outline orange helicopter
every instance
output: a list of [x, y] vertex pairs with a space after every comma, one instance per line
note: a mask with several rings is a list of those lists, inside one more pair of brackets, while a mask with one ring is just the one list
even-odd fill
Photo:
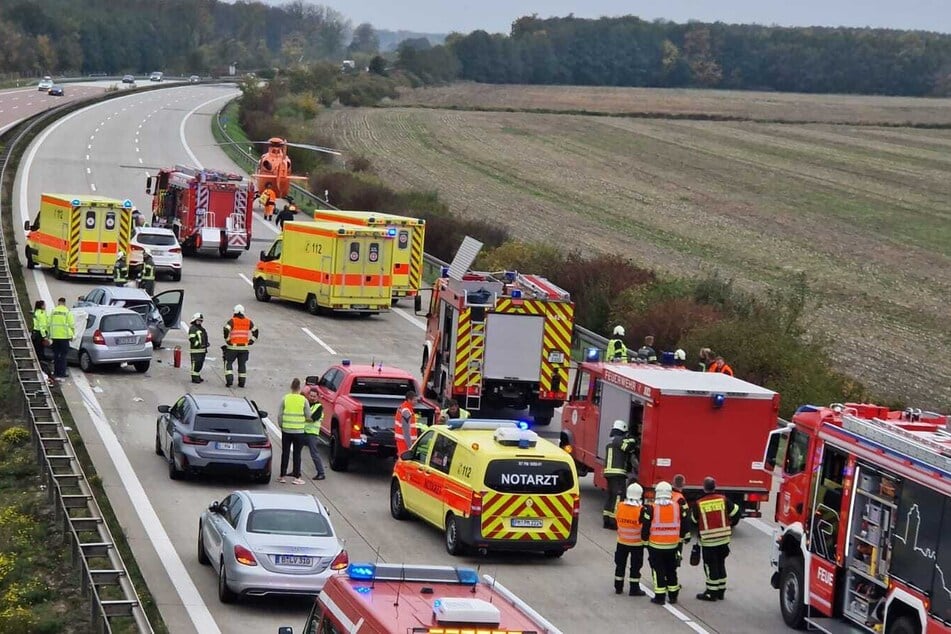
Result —
[[[308, 177], [292, 175], [292, 164], [287, 152], [288, 147], [300, 148], [340, 156], [340, 152], [330, 148], [307, 144], [288, 142], [285, 138], [273, 137], [265, 141], [254, 141], [255, 144], [267, 144], [267, 150], [259, 159], [256, 171], [252, 176], [255, 180], [257, 192], [262, 191], [270, 183], [274, 189], [278, 198], [285, 198], [289, 192], [293, 180], [306, 180]], [[242, 145], [236, 142], [231, 144]]]

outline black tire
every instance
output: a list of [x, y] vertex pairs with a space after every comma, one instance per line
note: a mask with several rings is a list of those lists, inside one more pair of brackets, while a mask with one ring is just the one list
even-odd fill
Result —
[[83, 349], [79, 353], [79, 365], [81, 370], [86, 373], [94, 371], [95, 366], [92, 362], [91, 358], [87, 351]]
[[150, 361], [141, 361], [139, 362], [134, 362], [133, 365], [136, 371], [140, 373], [144, 373], [148, 371], [150, 367]]
[[544, 557], [548, 559], [555, 559], [560, 558], [567, 552], [563, 549], [550, 549], [543, 552]]
[[239, 258], [242, 252], [239, 250], [235, 251], [226, 251], [221, 253], [221, 257], [224, 259], [235, 259]]
[[218, 583], [218, 592], [219, 600], [223, 603], [234, 603], [237, 597], [237, 595], [229, 588], [227, 584], [226, 569], [222, 558], [220, 565]]
[[198, 535], [197, 544], [197, 556], [198, 562], [202, 565], [209, 565], [211, 564], [210, 560], [207, 555], [206, 551], [203, 544], [202, 535], [202, 524], [200, 520], [199, 523]]
[[168, 458], [168, 475], [171, 480], [179, 480], [183, 479], [183, 473], [179, 471], [176, 465], [174, 447], [170, 447], [170, 450]]
[[271, 469], [266, 469], [255, 475], [255, 482], [262, 484], [269, 484], [271, 480]]
[[305, 308], [307, 312], [313, 315], [318, 315], [320, 311], [320, 307], [315, 294], [308, 294], [308, 295], [305, 301]]
[[920, 628], [918, 623], [910, 616], [902, 616], [891, 622], [887, 630], [887, 634], [920, 634]]
[[780, 605], [783, 621], [791, 628], [800, 630], [805, 629], [805, 620], [807, 608], [804, 602], [804, 565], [801, 557], [792, 557], [786, 559], [780, 571]]
[[400, 298], [396, 297], [392, 298], [391, 299], [391, 306], [395, 307], [396, 306], [399, 304]]
[[329, 460], [331, 469], [338, 472], [345, 472], [348, 470], [350, 457], [348, 449], [343, 447], [340, 441], [338, 427], [335, 425], [332, 429], [330, 440], [330, 451]]
[[157, 423], [156, 427], [155, 440], [155, 454], [161, 456], [165, 456], [161, 445], [160, 438], [159, 427]]
[[257, 282], [254, 285], [254, 294], [256, 299], [261, 302], [269, 302], [271, 298], [264, 283], [255, 281]]
[[458, 522], [455, 516], [451, 512], [446, 516], [445, 527], [445, 544], [448, 553], [453, 556], [461, 556], [467, 553], [467, 549], [460, 539]]
[[25, 250], [25, 255], [26, 265], [28, 269], [34, 269], [36, 265], [35, 261], [33, 258], [32, 250], [27, 246]]
[[170, 277], [172, 281], [181, 281], [182, 277], [182, 272], [180, 271], [175, 271], [171, 273]]
[[400, 484], [398, 479], [394, 479], [391, 484], [390, 501], [390, 511], [393, 518], [399, 520], [405, 520], [409, 518], [409, 514], [405, 508], [404, 501], [401, 490]]
[[65, 279], [65, 275], [64, 271], [59, 268], [59, 263], [58, 259], [53, 261], [53, 269], [54, 279], [61, 280]]

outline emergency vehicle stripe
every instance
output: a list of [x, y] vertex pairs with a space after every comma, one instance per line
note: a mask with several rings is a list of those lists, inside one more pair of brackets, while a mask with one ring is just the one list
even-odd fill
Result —
[[471, 352], [471, 339], [470, 335], [471, 331], [470, 312], [467, 308], [466, 310], [459, 311], [458, 323], [454, 377], [454, 386], [458, 388], [464, 388], [466, 384], [468, 363]]
[[411, 289], [418, 291], [421, 287], [422, 268], [424, 243], [424, 227], [421, 225], [414, 228], [411, 234], [410, 266], [409, 275], [409, 285]]
[[71, 202], [63, 199], [50, 196], [46, 195], [41, 195], [41, 204], [46, 204], [50, 205], [64, 208], [69, 209], [72, 207]]
[[[483, 498], [482, 526], [481, 531], [484, 538], [492, 539], [552, 541], [568, 539], [571, 530], [573, 501], [571, 493], [556, 495], [532, 495], [502, 494], [488, 491]], [[546, 524], [542, 529], [532, 528], [519, 529], [511, 526], [511, 518], [542, 518]]]
[[[568, 372], [571, 354], [571, 333], [573, 325], [573, 304], [565, 302], [547, 302], [547, 310], [543, 340], [543, 353], [540, 390], [563, 394], [567, 392]], [[549, 361], [548, 352], [562, 352], [563, 358], [563, 363], [556, 363]]]
[[72, 256], [72, 250], [78, 246], [78, 250], [82, 253], [95, 253], [116, 254], [119, 249], [116, 243], [105, 243], [101, 244], [96, 241], [80, 241], [77, 243], [73, 243], [72, 247], [70, 251], [70, 256]]
[[67, 257], [67, 268], [71, 271], [77, 271], [79, 266], [79, 257], [81, 248], [80, 237], [80, 231], [82, 220], [81, 214], [77, 212], [72, 214], [70, 220], [69, 237], [68, 239], [69, 249]]
[[132, 215], [131, 210], [125, 209], [118, 213], [119, 218], [118, 249], [128, 253], [130, 249], [129, 247], [131, 238], [132, 228]]
[[283, 264], [279, 272], [283, 276], [308, 281], [328, 283], [346, 286], [390, 286], [392, 277], [384, 275], [374, 275], [330, 273]]
[[47, 246], [57, 250], [65, 250], [69, 243], [67, 239], [63, 239], [49, 234], [42, 233], [38, 231], [30, 232], [29, 241]]

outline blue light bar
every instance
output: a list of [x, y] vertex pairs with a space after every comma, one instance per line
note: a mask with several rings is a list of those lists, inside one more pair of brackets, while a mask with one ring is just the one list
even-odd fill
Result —
[[518, 289], [513, 289], [511, 292], [511, 298], [516, 299], [521, 298], [522, 296], [522, 291]]
[[526, 421], [521, 421], [521, 420], [516, 423], [519, 429], [526, 430], [530, 429], [529, 428], [529, 423]]
[[71, 200], [71, 204], [73, 207], [77, 207], [81, 206], [81, 202], [78, 198]]
[[599, 360], [600, 354], [600, 350], [595, 347], [588, 347], [585, 352], [585, 360], [594, 362]]
[[397, 234], [397, 230], [395, 227], [391, 227], [387, 229], [387, 235], [391, 237], [396, 236]]
[[133, 203], [130, 199], [126, 199], [122, 204], [123, 207], [128, 209], [133, 207]]
[[477, 585], [479, 582], [478, 572], [474, 569], [461, 567], [457, 569], [457, 573], [460, 584], [467, 585]]
[[352, 365], [350, 359], [344, 359], [341, 361], [341, 365], [345, 367]]
[[714, 408], [720, 408], [724, 405], [726, 397], [723, 393], [714, 393], [712, 396], [712, 404]]
[[371, 563], [350, 563], [347, 569], [347, 573], [350, 579], [356, 580], [371, 581], [375, 578], [375, 566]]

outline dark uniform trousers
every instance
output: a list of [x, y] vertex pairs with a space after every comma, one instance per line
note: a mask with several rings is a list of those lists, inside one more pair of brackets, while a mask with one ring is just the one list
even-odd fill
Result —
[[706, 590], [709, 595], [722, 599], [724, 598], [727, 582], [727, 574], [725, 565], [725, 561], [730, 553], [729, 544], [722, 544], [715, 546], [701, 546], [702, 560], [704, 565], [706, 577]]
[[238, 368], [238, 387], [244, 387], [247, 375], [247, 362], [249, 358], [249, 351], [247, 348], [239, 349], [233, 349], [225, 346], [223, 355], [224, 359], [226, 386], [231, 386], [233, 382], [233, 366], [236, 361]]
[[624, 475], [615, 476], [615, 475], [605, 477], [607, 484], [607, 496], [605, 500], [603, 511], [603, 517], [606, 523], [614, 520], [616, 507], [620, 498], [624, 495], [627, 483], [627, 477]]
[[206, 352], [190, 352], [191, 368], [191, 375], [192, 379], [200, 378], [200, 374], [203, 367], [206, 356]]
[[649, 563], [652, 569], [655, 595], [662, 596], [668, 593], [674, 594], [680, 591], [677, 571], [680, 548], [679, 544], [672, 548], [658, 548], [648, 546]]
[[625, 577], [625, 568], [628, 558], [630, 561], [630, 583], [632, 590], [639, 586], [641, 568], [643, 567], [644, 549], [644, 545], [629, 545], [617, 543], [614, 560], [615, 564], [615, 587], [619, 589], [622, 585]]

